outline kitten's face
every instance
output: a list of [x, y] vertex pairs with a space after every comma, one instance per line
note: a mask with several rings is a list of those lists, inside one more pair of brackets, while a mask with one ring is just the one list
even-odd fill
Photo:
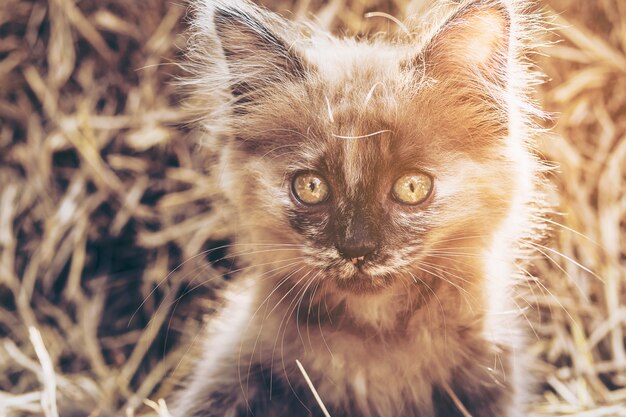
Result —
[[[306, 263], [324, 272], [323, 277], [332, 277], [339, 288], [351, 291], [374, 291], [404, 280], [424, 279], [424, 275], [439, 272], [434, 258], [452, 258], [467, 255], [465, 262], [471, 262], [477, 242], [488, 243], [490, 231], [507, 211], [511, 189], [511, 169], [503, 154], [503, 143], [495, 139], [483, 144], [484, 136], [474, 139], [471, 135], [486, 134], [467, 127], [468, 121], [460, 110], [450, 109], [448, 99], [439, 99], [436, 86], [422, 86], [423, 90], [406, 98], [403, 91], [401, 68], [390, 65], [389, 74], [362, 74], [356, 65], [350, 75], [353, 81], [343, 80], [334, 85], [325, 84], [326, 92], [307, 99], [305, 108], [283, 109], [279, 112], [288, 120], [298, 120], [293, 124], [279, 118], [275, 127], [266, 126], [266, 130], [287, 129], [278, 144], [259, 148], [265, 168], [259, 171], [263, 177], [259, 187], [269, 192], [255, 195], [248, 204], [268, 207], [271, 213], [280, 216], [280, 222], [291, 226], [280, 240], [301, 242], [305, 247]], [[380, 89], [364, 104], [372, 88], [378, 81]], [[361, 111], [355, 111], [355, 105], [363, 106]], [[390, 95], [396, 99], [397, 103], [390, 103]], [[340, 91], [331, 91], [340, 84]]]
[[[374, 292], [402, 282], [425, 281], [444, 273], [443, 264], [472, 265], [490, 242], [494, 230], [509, 211], [515, 194], [516, 149], [508, 130], [510, 115], [503, 110], [502, 95], [506, 56], [506, 13], [490, 6], [485, 8], [469, 8], [456, 16], [435, 37], [419, 48], [318, 39], [289, 44], [281, 38], [285, 23], [252, 8], [217, 10], [215, 23], [232, 77], [231, 91], [237, 101], [231, 122], [235, 138], [225, 166], [226, 188], [238, 206], [247, 228], [253, 229], [253, 239], [266, 243], [301, 245], [302, 263], [308, 275], [349, 292]], [[476, 16], [494, 32], [491, 37], [482, 33], [478, 44], [471, 38]]]

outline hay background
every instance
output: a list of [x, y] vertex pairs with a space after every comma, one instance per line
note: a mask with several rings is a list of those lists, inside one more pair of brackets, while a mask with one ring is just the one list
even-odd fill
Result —
[[[225, 254], [221, 251], [180, 264], [202, 250], [219, 247], [229, 235], [219, 211], [211, 212], [212, 188], [179, 109], [180, 97], [170, 82], [179, 72], [174, 64], [184, 46], [184, 5], [158, 0], [3, 0], [0, 4], [0, 416], [70, 415], [71, 408], [85, 410], [93, 416], [166, 414], [164, 403], [144, 402], [166, 397], [186, 371], [200, 324], [215, 307], [212, 289], [229, 262], [210, 263]], [[626, 3], [621, 0], [550, 0], [540, 3], [556, 27], [552, 37], [560, 41], [535, 57], [548, 76], [537, 97], [557, 121], [539, 143], [542, 153], [561, 168], [549, 176], [556, 186], [560, 226], [533, 263], [531, 271], [540, 277], [526, 302], [535, 333], [530, 349], [536, 360], [532, 369], [544, 384], [533, 409], [539, 415], [626, 416], [626, 351], [623, 344], [626, 321]], [[261, 2], [278, 11], [292, 10], [296, 18], [315, 10], [320, 24], [341, 32], [357, 33], [373, 28], [392, 29], [385, 18], [363, 18], [365, 12], [378, 11], [403, 16], [408, 0], [265, 1]]]

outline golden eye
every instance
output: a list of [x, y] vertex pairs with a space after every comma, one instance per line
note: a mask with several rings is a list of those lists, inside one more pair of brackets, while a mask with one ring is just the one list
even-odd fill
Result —
[[431, 177], [423, 173], [412, 173], [401, 176], [395, 183], [393, 187], [393, 195], [399, 202], [410, 205], [416, 205], [425, 201], [429, 196], [433, 187], [433, 181]]
[[300, 173], [294, 177], [292, 187], [294, 193], [298, 200], [307, 205], [315, 205], [324, 202], [327, 198], [329, 193], [329, 189], [327, 184], [323, 178], [315, 173], [308, 172], [306, 173]]

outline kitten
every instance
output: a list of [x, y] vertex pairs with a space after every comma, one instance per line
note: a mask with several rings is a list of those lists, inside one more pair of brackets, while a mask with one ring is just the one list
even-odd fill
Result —
[[514, 299], [520, 239], [531, 238], [538, 222], [540, 164], [528, 147], [534, 133], [530, 120], [538, 114], [525, 95], [532, 78], [522, 57], [532, 22], [518, 2], [499, 0], [467, 0], [450, 11], [431, 14], [429, 28], [395, 40], [339, 39], [308, 26], [294, 24], [245, 0], [198, 0], [191, 49], [193, 105], [199, 112], [204, 139], [219, 156], [212, 169], [228, 202], [216, 210], [232, 207], [236, 231], [235, 253], [248, 264], [232, 285], [225, 308], [209, 327], [203, 356], [173, 409], [174, 417], [321, 416], [323, 412], [297, 363], [299, 359], [330, 416], [438, 416], [508, 417], [525, 415], [521, 328]]

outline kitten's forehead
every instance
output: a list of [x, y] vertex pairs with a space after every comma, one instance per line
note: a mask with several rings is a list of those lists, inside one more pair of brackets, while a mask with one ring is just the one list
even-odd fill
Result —
[[350, 39], [346, 40], [329, 39], [325, 46], [321, 43], [316, 43], [316, 47], [307, 51], [307, 58], [314, 66], [316, 70], [326, 82], [337, 87], [346, 86], [353, 83], [363, 88], [366, 92], [377, 82], [386, 82], [397, 77], [397, 72], [400, 62], [408, 56], [406, 49], [387, 44], [381, 45], [364, 42], [359, 42]]
[[399, 81], [398, 51], [387, 51], [386, 56], [381, 56], [380, 50], [373, 49], [371, 45], [350, 43], [342, 53], [323, 58], [322, 75], [325, 79], [324, 99], [325, 107], [323, 117], [328, 117], [329, 149], [342, 156], [336, 160], [337, 170], [342, 172], [347, 193], [353, 194], [360, 189], [364, 182], [371, 181], [376, 171], [389, 155], [389, 141], [393, 135], [397, 117]]
[[360, 148], [363, 148], [363, 143], [362, 139], [345, 139], [344, 147], [344, 161], [343, 165], [344, 169], [344, 179], [346, 187], [351, 194], [354, 194], [358, 184], [365, 175], [363, 171], [366, 167], [363, 163], [363, 154]]
[[313, 117], [307, 120], [307, 129], [313, 128], [316, 133], [310, 137], [306, 158], [312, 169], [318, 161], [323, 160], [329, 175], [335, 180], [341, 179], [342, 192], [353, 200], [364, 192], [375, 188], [376, 183], [407, 170], [436, 170], [443, 161], [459, 152], [471, 154], [472, 158], [481, 159], [483, 154], [491, 157], [494, 153], [494, 142], [488, 140], [500, 128], [500, 122], [491, 115], [486, 117], [482, 108], [477, 110], [467, 104], [468, 98], [450, 89], [445, 80], [437, 80], [421, 75], [416, 68], [402, 66], [403, 59], [407, 57], [406, 49], [378, 48], [374, 45], [347, 41], [328, 49], [333, 52], [320, 51], [313, 61], [317, 69], [308, 92], [310, 99], [305, 112], [313, 110]]
[[381, 170], [391, 157], [387, 144], [391, 138], [383, 133], [380, 133], [372, 136], [341, 139], [343, 143], [342, 163], [343, 177], [347, 193], [355, 197], [361, 195], [364, 189], [369, 189], [377, 178], [381, 176]]

